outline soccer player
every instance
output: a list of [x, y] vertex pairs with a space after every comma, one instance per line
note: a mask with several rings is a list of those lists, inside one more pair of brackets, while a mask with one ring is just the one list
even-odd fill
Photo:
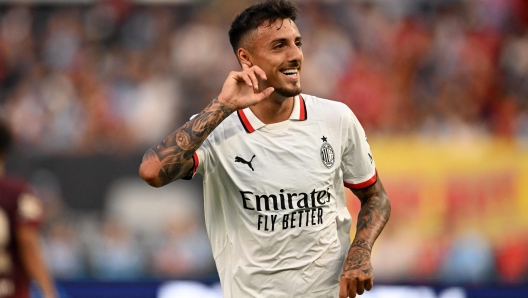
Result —
[[40, 250], [38, 226], [43, 217], [43, 211], [40, 201], [34, 196], [26, 183], [18, 178], [9, 177], [5, 175], [5, 162], [8, 149], [12, 138], [10, 132], [5, 124], [0, 123], [0, 297], [7, 298], [30, 298], [30, 282], [33, 278], [39, 285], [43, 298], [57, 298], [54, 285], [45, 267]]
[[[373, 287], [373, 273], [370, 257], [373, 244], [389, 219], [390, 203], [379, 178], [364, 130], [351, 110], [344, 104], [301, 93], [300, 79], [303, 65], [302, 38], [295, 24], [297, 13], [296, 6], [285, 0], [272, 0], [249, 7], [236, 17], [229, 32], [230, 41], [242, 70], [230, 72], [220, 93], [205, 109], [145, 154], [139, 170], [140, 176], [152, 186], [159, 187], [178, 179], [189, 179], [197, 172], [204, 176], [204, 197], [206, 225], [225, 298], [256, 297], [354, 297]], [[346, 207], [344, 186], [351, 188], [362, 204], [354, 240], [350, 243], [351, 218]]]

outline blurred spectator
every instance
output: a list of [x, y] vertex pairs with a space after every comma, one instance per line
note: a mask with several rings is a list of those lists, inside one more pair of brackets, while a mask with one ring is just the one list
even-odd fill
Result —
[[69, 221], [62, 219], [51, 223], [43, 244], [45, 255], [45, 259], [48, 263], [48, 267], [53, 276], [60, 278], [72, 278], [81, 277], [86, 274], [85, 259], [83, 247], [73, 224]]
[[470, 230], [462, 233], [452, 239], [452, 244], [445, 257], [442, 268], [440, 268], [440, 277], [443, 282], [459, 284], [468, 283], [482, 283], [491, 281], [495, 273], [495, 267], [493, 255], [493, 251], [489, 242], [478, 230]]
[[60, 218], [60, 216], [64, 214], [65, 210], [59, 178], [52, 172], [44, 169], [40, 169], [31, 174], [31, 184], [39, 198], [41, 198], [44, 208], [44, 214], [45, 222], [49, 223]]
[[143, 276], [144, 272], [144, 261], [143, 252], [139, 244], [134, 237], [133, 232], [119, 222], [113, 219], [109, 219], [103, 222], [100, 237], [89, 244], [90, 248], [90, 259], [93, 274], [98, 277], [112, 279], [123, 279], [139, 277]]
[[[19, 146], [26, 150], [45, 153], [64, 152], [79, 154], [127, 154], [144, 151], [144, 146], [162, 137], [202, 108], [218, 93], [226, 73], [238, 66], [225, 34], [231, 11], [213, 6], [181, 5], [138, 7], [119, 1], [102, 1], [88, 6], [51, 7], [48, 11], [30, 6], [7, 6], [0, 18], [0, 104], [15, 130]], [[368, 133], [478, 134], [494, 134], [520, 137], [527, 135], [528, 99], [525, 48], [528, 29], [524, 5], [515, 0], [455, 1], [396, 1], [300, 2], [303, 14], [298, 23], [304, 36], [306, 62], [304, 66], [303, 91], [345, 102], [353, 109]]]
[[181, 216], [169, 219], [161, 239], [161, 245], [153, 251], [153, 261], [154, 271], [157, 275], [180, 276], [202, 276], [210, 273], [214, 265], [210, 244], [205, 231], [197, 229], [196, 214], [186, 213], [182, 213]]

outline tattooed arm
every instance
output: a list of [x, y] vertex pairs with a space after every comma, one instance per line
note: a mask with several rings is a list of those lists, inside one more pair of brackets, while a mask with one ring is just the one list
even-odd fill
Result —
[[363, 294], [365, 289], [370, 290], [373, 285], [373, 271], [371, 263], [371, 251], [375, 241], [383, 229], [389, 218], [391, 210], [390, 202], [381, 182], [378, 176], [377, 181], [372, 185], [366, 188], [358, 190], [352, 190], [361, 202], [361, 209], [358, 215], [358, 219], [355, 237], [351, 245], [343, 267], [343, 273], [340, 279], [340, 291], [339, 298], [353, 297], [357, 294]]
[[157, 145], [151, 148], [144, 154], [140, 170], [140, 176], [148, 183], [152, 186], [159, 187], [186, 176], [191, 170], [193, 166], [193, 162], [192, 155], [199, 147], [211, 132], [228, 116], [234, 111], [217, 99], [215, 99], [199, 114], [194, 118], [186, 123], [181, 127]]
[[218, 98], [214, 100], [197, 116], [178, 129], [161, 142], [148, 150], [144, 155], [139, 169], [139, 173], [142, 179], [152, 186], [160, 187], [188, 175], [193, 167], [192, 155], [200, 146], [211, 132], [226, 118], [233, 112], [255, 104], [266, 98], [275, 90], [271, 87], [264, 90], [259, 90], [257, 76], [266, 81], [265, 73], [257, 66], [249, 67], [242, 63], [243, 70], [238, 72], [231, 72], [225, 82]]

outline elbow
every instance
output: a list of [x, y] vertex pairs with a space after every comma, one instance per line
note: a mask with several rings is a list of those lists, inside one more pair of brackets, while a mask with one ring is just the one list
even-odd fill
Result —
[[165, 185], [167, 183], [163, 183], [159, 176], [159, 169], [150, 165], [144, 162], [140, 165], [139, 170], [139, 175], [145, 182], [151, 186], [158, 188]]
[[386, 214], [387, 220], [390, 218], [391, 210], [392, 208], [391, 203], [387, 194], [385, 192], [383, 197], [384, 199], [384, 209]]

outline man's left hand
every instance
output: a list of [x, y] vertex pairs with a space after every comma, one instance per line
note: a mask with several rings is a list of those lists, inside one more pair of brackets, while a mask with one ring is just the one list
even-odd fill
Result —
[[360, 295], [364, 293], [364, 290], [370, 291], [373, 286], [373, 271], [371, 263], [371, 252], [367, 248], [359, 246], [351, 246], [344, 264], [343, 273], [340, 278], [340, 287], [339, 298], [356, 297], [356, 293]]

